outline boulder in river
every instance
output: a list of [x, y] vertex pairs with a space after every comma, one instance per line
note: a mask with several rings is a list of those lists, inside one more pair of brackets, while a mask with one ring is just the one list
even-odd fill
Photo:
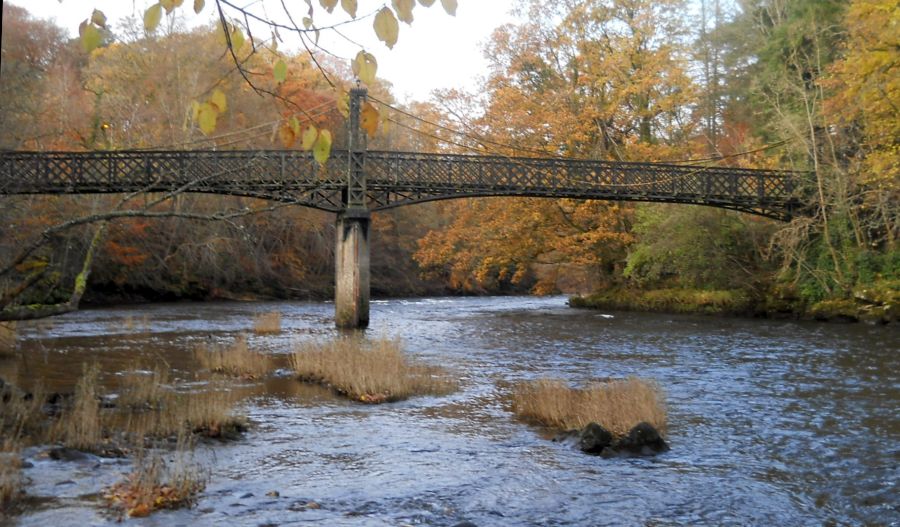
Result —
[[601, 454], [603, 450], [609, 447], [613, 444], [613, 434], [595, 422], [591, 422], [582, 429], [579, 436], [579, 448], [584, 452], [590, 454]]
[[631, 429], [627, 435], [614, 444], [613, 448], [622, 453], [634, 455], [654, 455], [663, 452], [668, 451], [669, 447], [654, 426], [645, 422], [641, 422]]

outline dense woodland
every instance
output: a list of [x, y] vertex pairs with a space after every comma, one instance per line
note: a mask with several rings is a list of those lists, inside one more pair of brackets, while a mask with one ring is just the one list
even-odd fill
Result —
[[[517, 0], [520, 23], [498, 27], [484, 50], [492, 63], [479, 93], [444, 92], [397, 112], [382, 104], [382, 122], [371, 148], [642, 161], [688, 161], [809, 171], [813, 214], [786, 223], [708, 207], [542, 199], [480, 199], [437, 202], [374, 215], [372, 275], [374, 295], [601, 292], [582, 302], [601, 306], [781, 313], [897, 319], [900, 281], [900, 3], [896, 0]], [[151, 34], [136, 20], [103, 28], [98, 48], [88, 52], [62, 29], [4, 1], [0, 82], [0, 148], [18, 150], [199, 149], [299, 148], [298, 121], [335, 130], [335, 147], [342, 145], [341, 94], [328, 81], [350, 86], [354, 76], [347, 61], [244, 44], [232, 57], [219, 24], [186, 31], [175, 14]], [[251, 200], [184, 193], [174, 196], [0, 197], [0, 305], [7, 318], [21, 318], [26, 303], [76, 308], [82, 296], [89, 302], [260, 297], [327, 298], [333, 289], [333, 216], [312, 210]], [[229, 101], [209, 136], [197, 120], [197, 103], [218, 89]], [[392, 105], [390, 82], [380, 79], [368, 85], [376, 99]], [[135, 217], [72, 222], [73, 218], [108, 219], [104, 214], [119, 210], [136, 210]], [[251, 86], [234, 66], [255, 75]], [[84, 292], [76, 278], [89, 268]], [[280, 60], [288, 66], [285, 77], [274, 68]]]

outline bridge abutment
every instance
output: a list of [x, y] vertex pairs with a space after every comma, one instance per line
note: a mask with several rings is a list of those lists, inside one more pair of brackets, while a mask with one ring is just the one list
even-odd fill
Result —
[[360, 210], [350, 209], [338, 215], [336, 226], [336, 241], [335, 260], [336, 264], [335, 293], [335, 322], [337, 327], [349, 329], [367, 327], [369, 322], [370, 278], [369, 234], [370, 212], [364, 209]]

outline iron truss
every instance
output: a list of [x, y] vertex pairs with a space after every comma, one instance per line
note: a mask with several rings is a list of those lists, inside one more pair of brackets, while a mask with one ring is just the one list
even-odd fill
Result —
[[[699, 204], [736, 210], [786, 221], [804, 211], [806, 173], [645, 163], [368, 151], [355, 154], [356, 166], [362, 164], [364, 179], [353, 188], [364, 190], [368, 208], [375, 211], [421, 202], [462, 197], [517, 196]], [[0, 195], [31, 194], [78, 194], [148, 192], [198, 192], [251, 197], [293, 203], [333, 212], [343, 211], [348, 204], [349, 154], [345, 151], [335, 151], [324, 167], [319, 166], [308, 153], [291, 151], [258, 151], [128, 151], [77, 153], [69, 152], [0, 152]]]

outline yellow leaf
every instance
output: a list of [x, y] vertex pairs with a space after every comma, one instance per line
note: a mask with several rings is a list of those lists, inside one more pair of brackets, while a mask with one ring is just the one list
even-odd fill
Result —
[[301, 139], [301, 145], [302, 149], [307, 151], [313, 148], [319, 133], [314, 125], [310, 124], [303, 132]]
[[215, 131], [217, 123], [218, 111], [215, 106], [209, 103], [203, 103], [198, 110], [198, 122], [200, 129], [203, 134], [208, 136]]
[[341, 0], [341, 6], [352, 18], [356, 19], [357, 7], [357, 0]]
[[389, 8], [385, 7], [379, 11], [374, 20], [374, 29], [377, 37], [386, 44], [391, 50], [396, 43], [399, 35], [399, 24], [393, 12]]
[[413, 16], [412, 11], [415, 6], [415, 0], [392, 0], [392, 4], [400, 21], [411, 24], [413, 20]]
[[196, 101], [192, 101], [191, 105], [192, 119], [192, 120], [196, 122], [198, 120], [200, 111], [201, 105], [200, 103]]
[[338, 96], [336, 101], [336, 105], [338, 110], [345, 118], [349, 118], [349, 93], [342, 88], [338, 87]]
[[107, 18], [103, 12], [96, 9], [94, 9], [91, 18], [91, 22], [97, 26], [105, 28], [106, 26]]
[[301, 132], [299, 120], [294, 115], [289, 119], [288, 123], [295, 136], [300, 136]]
[[205, 5], [205, 0], [194, 0], [193, 7], [195, 13], [198, 14], [204, 9]]
[[287, 66], [283, 60], [278, 60], [274, 66], [273, 71], [273, 76], [275, 81], [280, 84], [286, 80], [287, 70]]
[[288, 123], [284, 123], [279, 129], [279, 138], [282, 144], [286, 148], [290, 148], [293, 144], [296, 138], [296, 136], [293, 131], [291, 127]]
[[332, 137], [330, 131], [324, 129], [320, 131], [313, 147], [313, 155], [315, 159], [320, 165], [324, 166], [330, 156], [332, 144]]
[[217, 88], [213, 92], [209, 99], [209, 103], [213, 105], [217, 110], [220, 113], [227, 111], [227, 99], [225, 94], [221, 90]]
[[370, 103], [366, 102], [363, 106], [360, 118], [360, 125], [363, 130], [365, 130], [369, 137], [374, 137], [377, 130], [380, 119], [380, 115], [377, 109]]
[[80, 40], [82, 47], [86, 53], [89, 53], [98, 47], [101, 42], [101, 35], [97, 28], [92, 24], [83, 23], [80, 27], [80, 34], [81, 32]]
[[451, 15], [451, 16], [455, 16], [457, 7], [457, 0], [441, 0], [442, 5], [447, 13]]
[[419, 3], [425, 7], [429, 7], [433, 5], [435, 1], [436, 0], [419, 0]]
[[175, 0], [160, 0], [159, 4], [166, 9], [166, 14], [172, 13], [170, 12], [175, 8], [176, 4]]
[[337, 4], [338, 0], [319, 0], [320, 5], [327, 10], [328, 13], [332, 13], [334, 9]]
[[354, 74], [363, 82], [370, 85], [374, 83], [377, 71], [377, 62], [374, 56], [364, 51], [360, 51], [352, 62], [351, 66]]
[[245, 38], [240, 28], [235, 26], [233, 31], [230, 36], [231, 40], [232, 48], [235, 53], [239, 51], [243, 46], [245, 42]]
[[162, 8], [161, 4], [157, 3], [146, 10], [143, 18], [145, 32], [153, 32], [161, 21], [162, 13]]

